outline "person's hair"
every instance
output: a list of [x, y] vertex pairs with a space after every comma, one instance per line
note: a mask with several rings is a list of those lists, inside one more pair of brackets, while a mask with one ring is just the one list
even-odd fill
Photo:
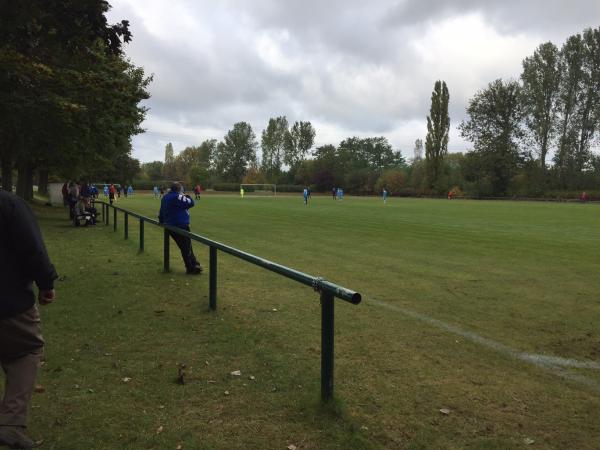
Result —
[[178, 182], [173, 182], [170, 186], [170, 190], [173, 192], [177, 192], [177, 193], [181, 192], [182, 188], [182, 185]]

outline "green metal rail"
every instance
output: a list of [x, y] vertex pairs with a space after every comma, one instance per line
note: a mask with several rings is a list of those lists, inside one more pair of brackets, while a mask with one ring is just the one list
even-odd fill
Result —
[[129, 239], [129, 216], [139, 219], [139, 250], [144, 252], [144, 224], [148, 223], [163, 228], [163, 266], [164, 272], [170, 272], [170, 234], [173, 233], [185, 236], [194, 241], [199, 242], [209, 247], [209, 309], [216, 310], [217, 304], [217, 251], [221, 251], [308, 286], [320, 293], [321, 310], [321, 398], [324, 402], [333, 398], [334, 344], [334, 299], [338, 298], [356, 305], [362, 301], [360, 294], [319, 277], [315, 277], [207, 238], [176, 227], [160, 224], [157, 220], [129, 211], [96, 199], [93, 203], [102, 205], [102, 217], [105, 225], [109, 225], [111, 208], [113, 212], [113, 230], [117, 232], [118, 212], [123, 214], [124, 239]]

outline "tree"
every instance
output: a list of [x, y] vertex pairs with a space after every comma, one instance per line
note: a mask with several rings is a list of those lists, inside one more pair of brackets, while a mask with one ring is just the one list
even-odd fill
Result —
[[284, 163], [290, 166], [290, 170], [293, 172], [300, 162], [304, 160], [310, 149], [313, 146], [316, 133], [312, 125], [309, 121], [295, 122], [291, 129], [286, 133], [284, 159], [283, 158]]
[[413, 162], [422, 160], [423, 156], [423, 141], [420, 139], [416, 139], [415, 142], [413, 154]]
[[444, 157], [447, 153], [447, 147], [449, 139], [449, 131], [450, 121], [448, 112], [449, 96], [449, 92], [445, 82], [439, 80], [435, 83], [431, 98], [430, 114], [427, 118], [427, 133], [425, 145], [426, 165], [429, 185], [432, 189], [436, 184], [440, 175]]
[[462, 137], [474, 143], [474, 155], [469, 156], [472, 167], [478, 166], [479, 177], [488, 177], [494, 195], [502, 195], [506, 193], [511, 179], [516, 170], [520, 155], [518, 144], [522, 136], [521, 122], [523, 117], [520, 85], [515, 81], [504, 82], [500, 78], [489, 84], [487, 88], [480, 91], [470, 100], [467, 110], [468, 118], [459, 125]]
[[177, 178], [175, 163], [175, 158], [174, 151], [172, 143], [168, 142], [165, 147], [165, 155], [163, 167], [163, 177], [167, 180], [171, 181]]
[[285, 153], [286, 136], [288, 133], [288, 123], [285, 116], [275, 118], [271, 118], [266, 129], [262, 133], [261, 139], [262, 157], [262, 171], [267, 177], [269, 181], [276, 182], [281, 170]]
[[111, 6], [105, 1], [49, 0], [45, 2], [3, 2], [0, 29], [0, 143], [3, 173], [10, 175], [15, 165], [19, 171], [18, 193], [28, 199], [32, 194], [32, 172], [36, 167], [42, 172], [53, 170], [74, 178], [75, 174], [90, 173], [98, 167], [109, 165], [119, 155], [130, 154], [130, 135], [143, 131], [139, 128], [146, 111], [138, 103], [149, 96], [145, 90], [151, 79], [144, 77], [143, 70], [135, 67], [122, 57], [121, 44], [131, 40], [127, 20], [115, 25], [108, 25], [105, 14]]
[[583, 41], [581, 35], [577, 34], [569, 37], [561, 49], [560, 72], [563, 73], [559, 96], [559, 141], [558, 148], [554, 159], [559, 178], [563, 187], [567, 185], [577, 171], [576, 156], [577, 148], [579, 123], [578, 108], [583, 96], [582, 87], [584, 83], [583, 62], [584, 58]]
[[542, 173], [546, 172], [546, 158], [556, 126], [557, 104], [560, 84], [559, 51], [557, 47], [549, 41], [538, 47], [532, 56], [527, 58], [523, 62], [523, 71], [521, 78], [523, 83], [522, 90], [522, 95], [526, 126], [536, 146]]
[[155, 182], [162, 180], [163, 166], [165, 164], [161, 161], [152, 161], [154, 162], [144, 163], [141, 166], [141, 170], [144, 174], [148, 180]]
[[222, 177], [225, 181], [234, 182], [240, 182], [245, 174], [247, 169], [250, 164], [256, 162], [256, 150], [258, 146], [255, 135], [250, 125], [245, 122], [237, 122], [224, 138], [224, 141], [219, 143], [217, 147], [215, 160], [216, 170], [217, 174]]

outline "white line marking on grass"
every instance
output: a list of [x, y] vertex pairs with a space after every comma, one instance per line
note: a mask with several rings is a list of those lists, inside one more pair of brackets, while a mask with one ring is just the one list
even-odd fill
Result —
[[491, 339], [484, 337], [463, 329], [455, 325], [450, 324], [420, 313], [415, 312], [404, 308], [381, 301], [369, 298], [366, 302], [386, 309], [394, 311], [429, 324], [454, 334], [459, 335], [468, 340], [477, 344], [542, 368], [560, 377], [600, 390], [600, 383], [590, 378], [567, 371], [564, 367], [600, 370], [600, 362], [592, 361], [582, 361], [570, 359], [523, 352]]

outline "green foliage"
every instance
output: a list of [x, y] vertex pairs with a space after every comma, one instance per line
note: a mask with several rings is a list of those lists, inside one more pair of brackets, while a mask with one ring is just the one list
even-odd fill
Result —
[[127, 20], [112, 26], [107, 25], [105, 14], [109, 7], [108, 2], [91, 0], [84, 2], [54, 0], [46, 2], [6, 2], [0, 21], [0, 122], [0, 143], [3, 171], [17, 166], [20, 176], [18, 192], [25, 197], [31, 196], [31, 171], [36, 168], [56, 173], [68, 178], [94, 177], [96, 168], [114, 167], [118, 158], [129, 155], [131, 150], [130, 136], [142, 131], [140, 125], [147, 111], [138, 104], [150, 95], [145, 91], [151, 79], [145, 77], [142, 69], [134, 66], [121, 55], [121, 38], [126, 42], [130, 40]]
[[[449, 130], [450, 122], [448, 110], [449, 98], [449, 92], [445, 82], [439, 80], [435, 83], [431, 98], [430, 114], [427, 118], [427, 134], [425, 144], [425, 153], [428, 184], [432, 188], [438, 184], [444, 157], [447, 153], [447, 149], [449, 137]], [[416, 141], [415, 145], [419, 145]]]
[[227, 191], [231, 192], [234, 191], [238, 191], [239, 193], [240, 188], [240, 184], [238, 183], [228, 183], [218, 182], [213, 185], [213, 189], [216, 191]]
[[286, 137], [289, 132], [287, 120], [285, 116], [275, 118], [271, 118], [266, 129], [262, 133], [261, 138], [262, 158], [261, 171], [265, 174], [267, 179], [271, 182], [276, 182], [281, 170], [285, 155]]
[[527, 58], [523, 62], [523, 71], [521, 78], [523, 84], [521, 97], [523, 104], [525, 122], [531, 138], [535, 144], [541, 167], [544, 172], [546, 168], [546, 157], [552, 140], [556, 131], [556, 120], [560, 82], [559, 53], [558, 48], [550, 42], [546, 42], [538, 47], [532, 56]]
[[496, 196], [506, 194], [511, 178], [515, 175], [520, 156], [519, 143], [522, 135], [521, 122], [523, 117], [520, 98], [521, 90], [519, 84], [515, 81], [504, 82], [498, 79], [476, 94], [474, 98], [470, 100], [467, 111], [468, 117], [459, 127], [462, 137], [474, 143], [475, 151], [468, 154], [469, 158], [465, 172], [465, 177], [468, 181], [478, 183], [477, 179], [481, 178], [482, 187], [486, 186], [491, 187], [491, 194]]
[[229, 182], [238, 182], [242, 179], [250, 165], [256, 162], [256, 150], [258, 145], [256, 141], [256, 137], [250, 125], [245, 122], [239, 122], [225, 135], [224, 140], [217, 145], [214, 160], [216, 172], [225, 180]]
[[293, 169], [304, 159], [313, 145], [316, 132], [310, 121], [302, 121], [296, 122], [286, 134], [285, 137], [284, 155], [283, 162]]
[[390, 170], [384, 172], [377, 181], [375, 189], [377, 193], [381, 193], [384, 187], [386, 188], [390, 195], [399, 195], [402, 190], [406, 187], [406, 174], [404, 170]]

